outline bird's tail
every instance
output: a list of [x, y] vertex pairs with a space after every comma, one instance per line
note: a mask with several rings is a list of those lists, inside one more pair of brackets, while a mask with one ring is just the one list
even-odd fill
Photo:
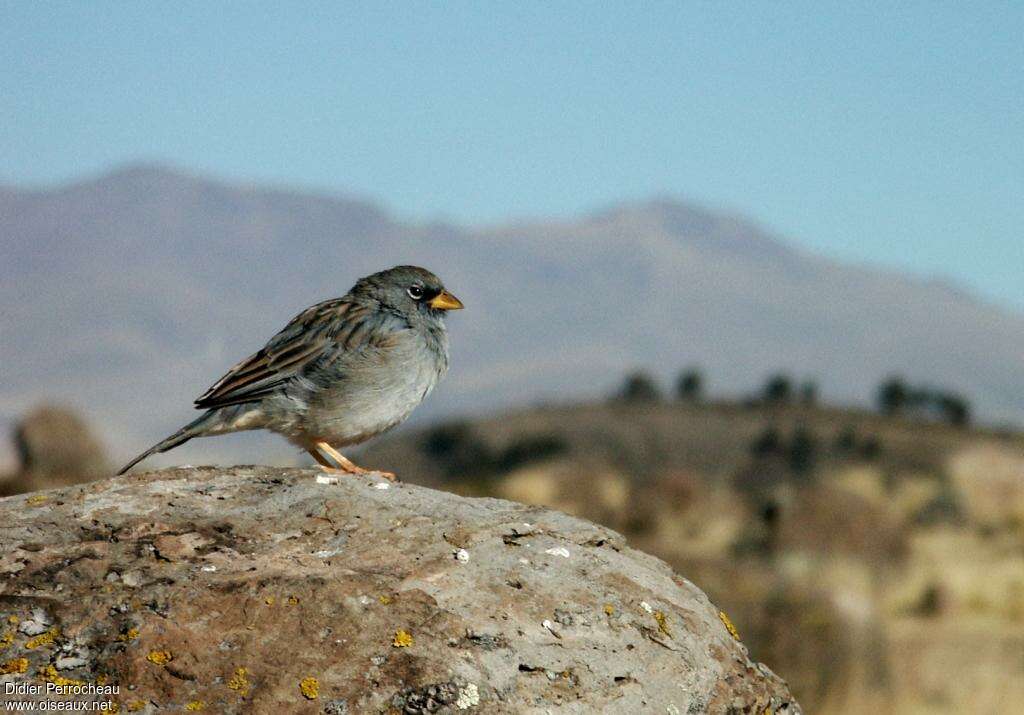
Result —
[[210, 410], [198, 418], [136, 457], [123, 467], [117, 474], [122, 475], [138, 463], [154, 454], [166, 452], [185, 443], [194, 437], [199, 437], [210, 433], [212, 428], [219, 424], [221, 420], [217, 410]]

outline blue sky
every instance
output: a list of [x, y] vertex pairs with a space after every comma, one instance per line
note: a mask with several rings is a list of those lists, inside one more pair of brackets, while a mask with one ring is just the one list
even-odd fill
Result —
[[99, 172], [124, 162], [147, 158], [228, 177], [293, 184], [376, 198], [401, 216], [491, 224], [509, 217], [571, 215], [626, 200], [669, 194], [742, 212], [803, 246], [834, 256], [955, 279], [988, 299], [1024, 311], [1024, 2], [947, 3], [595, 3], [198, 3], [0, 2], [0, 181], [39, 186]]

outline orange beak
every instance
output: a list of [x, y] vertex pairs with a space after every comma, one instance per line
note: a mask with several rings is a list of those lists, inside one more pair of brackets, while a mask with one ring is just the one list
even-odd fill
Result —
[[428, 301], [428, 305], [432, 308], [438, 310], [457, 310], [465, 308], [463, 303], [453, 295], [445, 291], [443, 291]]

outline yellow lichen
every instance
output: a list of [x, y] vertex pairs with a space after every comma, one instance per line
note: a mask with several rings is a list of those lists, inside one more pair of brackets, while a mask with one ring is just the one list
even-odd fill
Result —
[[660, 631], [665, 635], [671, 638], [672, 635], [668, 627], [667, 616], [661, 611], [659, 610], [652, 613], [658, 625]]
[[317, 679], [311, 676], [303, 679], [299, 684], [300, 691], [304, 697], [310, 700], [318, 698], [319, 692], [319, 683]]
[[289, 596], [287, 600], [287, 605], [293, 606], [297, 605], [301, 602], [300, 601], [297, 597], [293, 596]]
[[615, 611], [615, 610], [612, 604], [608, 604], [606, 603], [603, 608], [604, 612], [607, 616], [613, 616]]
[[274, 596], [270, 596], [265, 599], [265, 601], [266, 605], [270, 606], [274, 605], [275, 601], [275, 597]]
[[105, 674], [100, 674], [95, 680], [95, 685], [100, 686], [106, 685], [109, 681], [109, 677]]
[[31, 639], [24, 644], [27, 649], [33, 649], [45, 646], [52, 645], [57, 637], [60, 635], [60, 631], [59, 627], [54, 626], [47, 631]]
[[0, 665], [0, 675], [17, 674], [21, 674], [26, 672], [28, 667], [28, 660], [25, 658], [17, 658], [8, 661]]
[[393, 647], [399, 648], [410, 647], [413, 643], [413, 638], [411, 634], [404, 630], [400, 629], [395, 632], [392, 644]]
[[139, 637], [139, 629], [135, 627], [131, 627], [124, 633], [118, 636], [119, 641], [129, 642]]
[[127, 712], [137, 712], [142, 710], [146, 705], [144, 701], [140, 700], [135, 700], [127, 705]]
[[736, 640], [740, 640], [740, 636], [736, 628], [724, 611], [719, 611], [719, 618], [722, 622], [732, 637]]
[[205, 708], [205, 702], [200, 700], [191, 701], [185, 705], [185, 710], [194, 712], [201, 711]]
[[42, 679], [57, 686], [67, 686], [84, 685], [84, 681], [66, 678], [59, 675], [54, 665], [50, 664], [41, 669], [38, 673]]
[[382, 605], [388, 605], [392, 602], [392, 598], [387, 595], [381, 595], [377, 598]]
[[30, 497], [26, 500], [26, 503], [31, 506], [37, 506], [42, 504], [48, 501], [49, 496], [40, 494]]
[[13, 624], [11, 625], [16, 625], [20, 623], [20, 619], [15, 615], [10, 615], [7, 619], [8, 623]]
[[239, 693], [240, 696], [244, 697], [248, 695], [251, 684], [247, 677], [247, 669], [243, 667], [238, 667], [231, 678], [227, 681], [227, 687]]
[[0, 652], [8, 647], [13, 643], [14, 635], [13, 631], [9, 631], [0, 636]]
[[159, 665], [164, 665], [172, 660], [173, 658], [172, 654], [168, 651], [164, 650], [153, 650], [145, 658], [150, 662]]

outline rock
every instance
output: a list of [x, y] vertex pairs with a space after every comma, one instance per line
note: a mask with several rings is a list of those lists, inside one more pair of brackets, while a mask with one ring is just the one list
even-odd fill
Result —
[[18, 471], [0, 481], [0, 496], [91, 481], [109, 473], [109, 465], [102, 445], [84, 420], [74, 411], [62, 407], [43, 406], [26, 415], [14, 429], [14, 441], [20, 464]]
[[[654, 558], [628, 548], [617, 533], [554, 511], [492, 499], [470, 499], [401, 483], [381, 490], [374, 475], [318, 484], [313, 470], [237, 467], [229, 469], [184, 468], [116, 478], [38, 495], [0, 499], [0, 550], [20, 564], [0, 574], [0, 674], [0, 680], [102, 683], [119, 688], [109, 697], [131, 712], [197, 711], [224, 713], [542, 713], [547, 712], [800, 713], [784, 682], [763, 665], [751, 661], [728, 620], [697, 587]], [[48, 626], [31, 639], [14, 626], [16, 620]], [[453, 559], [453, 543], [468, 556]]]

